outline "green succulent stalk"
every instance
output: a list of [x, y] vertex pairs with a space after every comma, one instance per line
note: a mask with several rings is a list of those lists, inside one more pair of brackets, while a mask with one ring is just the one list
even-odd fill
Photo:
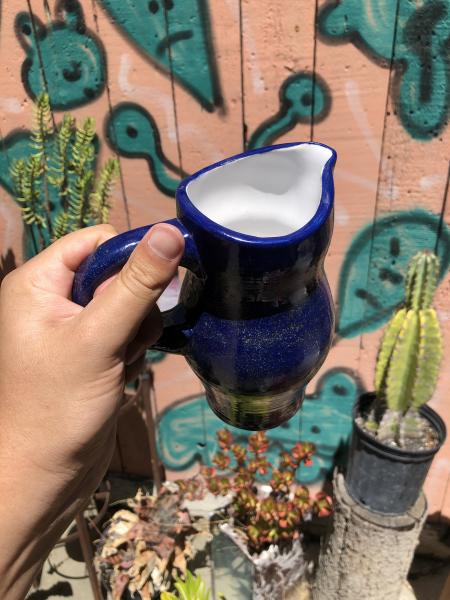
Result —
[[44, 93], [39, 96], [34, 111], [33, 127], [30, 138], [31, 154], [14, 162], [11, 167], [11, 173], [16, 199], [20, 206], [27, 234], [31, 237], [33, 254], [37, 254], [55, 240], [68, 233], [90, 225], [107, 222], [111, 206], [110, 197], [114, 183], [119, 173], [119, 164], [116, 158], [109, 159], [96, 177], [95, 170], [96, 157], [98, 149], [95, 130], [95, 120], [89, 117], [79, 126], [72, 115], [65, 114], [60, 124], [56, 125], [53, 120], [48, 95]]
[[32, 235], [33, 246], [36, 253], [45, 247], [45, 231], [47, 227], [47, 221], [45, 217], [45, 213], [42, 208], [41, 189], [41, 180], [43, 172], [39, 157], [33, 156], [27, 161], [21, 159], [16, 161], [11, 168], [11, 175], [16, 191], [16, 200], [19, 204], [22, 212], [22, 218], [26, 226], [30, 228]]
[[[438, 280], [440, 268], [439, 258], [431, 252], [422, 251], [415, 255], [411, 261], [406, 280], [404, 305], [396, 311], [385, 330], [378, 355], [375, 374], [375, 388], [378, 406], [369, 416], [366, 423], [367, 428], [377, 432], [377, 438], [385, 443], [396, 443], [402, 447], [407, 439], [422, 438], [422, 422], [418, 411], [431, 397], [436, 386], [443, 353], [441, 332], [437, 315], [432, 303]], [[376, 413], [384, 409], [381, 421], [377, 422]]]
[[40, 164], [42, 177], [41, 181], [42, 185], [43, 199], [43, 206], [48, 230], [50, 237], [52, 234], [52, 222], [50, 216], [50, 200], [49, 183], [46, 176], [49, 170], [49, 156], [50, 152], [49, 147], [50, 139], [54, 132], [53, 122], [48, 94], [42, 94], [38, 97], [34, 112], [34, 125], [31, 134], [31, 145], [35, 151], [31, 158]]
[[109, 218], [109, 212], [111, 208], [110, 197], [115, 180], [119, 174], [119, 165], [117, 159], [109, 159], [106, 163], [98, 177], [95, 191], [91, 193], [89, 200], [90, 200], [90, 218], [99, 223], [107, 223]]

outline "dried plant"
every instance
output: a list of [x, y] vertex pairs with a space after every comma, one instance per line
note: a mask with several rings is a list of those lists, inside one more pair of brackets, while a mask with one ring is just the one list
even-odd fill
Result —
[[129, 509], [120, 510], [114, 514], [98, 544], [96, 556], [96, 564], [113, 595], [113, 600], [120, 600], [125, 589], [131, 593], [138, 592], [143, 600], [150, 600], [155, 594], [172, 588], [175, 579], [187, 573], [187, 561], [194, 556], [195, 537], [198, 533], [194, 526], [186, 509], [181, 508], [182, 498], [179, 492], [163, 487], [161, 492], [156, 496], [145, 495], [140, 489], [135, 498], [128, 501]]
[[[314, 514], [327, 517], [331, 511], [331, 498], [322, 492], [312, 498], [307, 487], [297, 484], [295, 477], [297, 471], [301, 464], [309, 466], [316, 447], [311, 443], [298, 443], [288, 452], [281, 452], [278, 468], [272, 466], [265, 455], [270, 444], [264, 431], [258, 431], [250, 436], [247, 447], [234, 443], [232, 433], [224, 428], [216, 433], [220, 450], [215, 455], [213, 459], [216, 468], [202, 466], [200, 478], [176, 481], [181, 491], [195, 497], [195, 486], [206, 486], [209, 491], [216, 495], [232, 494], [229, 511], [233, 520], [233, 525], [245, 535], [248, 548], [251, 553], [259, 553], [273, 544], [283, 545], [299, 538], [301, 525], [305, 518]], [[257, 476], [269, 476], [270, 491], [265, 493], [257, 482]]]

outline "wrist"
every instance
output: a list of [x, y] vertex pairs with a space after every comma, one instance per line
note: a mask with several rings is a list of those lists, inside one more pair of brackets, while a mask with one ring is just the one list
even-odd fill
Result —
[[[50, 472], [44, 473], [41, 469], [34, 467], [31, 461], [19, 455], [11, 456], [10, 447], [6, 448], [0, 443], [0, 521], [2, 534], [0, 538], [0, 599], [5, 600], [16, 600], [24, 598], [43, 561], [72, 519], [75, 513], [81, 506], [78, 496], [73, 496], [77, 489], [67, 490], [67, 484]], [[74, 504], [73, 497], [77, 498]]]

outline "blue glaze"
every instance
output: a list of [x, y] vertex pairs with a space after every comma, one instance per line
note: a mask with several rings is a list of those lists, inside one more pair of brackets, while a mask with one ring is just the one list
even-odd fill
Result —
[[[77, 271], [74, 281], [72, 292], [72, 299], [78, 304], [85, 306], [92, 298], [97, 287], [124, 266], [136, 246], [153, 225], [148, 225], [124, 233], [99, 246], [97, 250], [84, 261]], [[187, 267], [201, 276], [201, 270], [198, 255], [192, 238], [178, 218], [166, 221], [180, 230], [185, 240], [185, 249], [180, 266]]]
[[[168, 222], [179, 228], [186, 240], [186, 248], [181, 264], [189, 269], [183, 282], [179, 305], [165, 314], [165, 332], [154, 348], [183, 354], [194, 371], [203, 381], [210, 406], [221, 419], [235, 426], [254, 430], [275, 427], [288, 420], [300, 408], [305, 386], [323, 362], [330, 348], [334, 329], [334, 307], [322, 264], [332, 235], [334, 190], [332, 172], [336, 158], [336, 152], [329, 148], [331, 156], [323, 167], [321, 199], [313, 218], [301, 228], [288, 235], [276, 237], [257, 237], [236, 232], [212, 221], [196, 208], [191, 201], [187, 190], [189, 183], [211, 170], [248, 156], [300, 145], [294, 142], [252, 150], [207, 167], [183, 181], [177, 191], [177, 218]], [[73, 301], [86, 306], [99, 284], [122, 266], [149, 227], [143, 227], [118, 236], [104, 244], [83, 263], [75, 277], [73, 292]]]

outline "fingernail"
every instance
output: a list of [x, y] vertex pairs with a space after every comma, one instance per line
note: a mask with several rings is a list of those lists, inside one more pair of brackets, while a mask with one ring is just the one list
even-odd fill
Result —
[[152, 251], [162, 258], [169, 260], [173, 260], [181, 254], [183, 246], [183, 240], [177, 229], [169, 225], [163, 225], [161, 226], [155, 226], [151, 231], [147, 242]]

